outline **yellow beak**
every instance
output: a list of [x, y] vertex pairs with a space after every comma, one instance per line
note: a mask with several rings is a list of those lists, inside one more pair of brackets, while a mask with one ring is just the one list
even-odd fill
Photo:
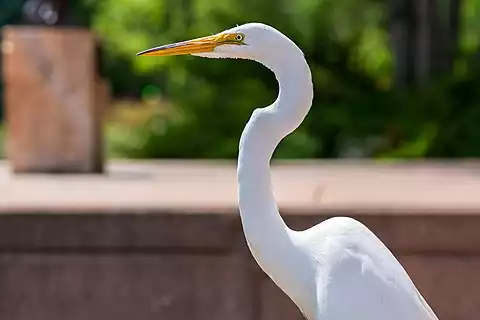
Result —
[[217, 35], [212, 35], [214, 36], [209, 36], [195, 39], [161, 46], [145, 50], [141, 52], [137, 53], [137, 56], [164, 56], [181, 55], [211, 52], [220, 44], [224, 37], [220, 37]]

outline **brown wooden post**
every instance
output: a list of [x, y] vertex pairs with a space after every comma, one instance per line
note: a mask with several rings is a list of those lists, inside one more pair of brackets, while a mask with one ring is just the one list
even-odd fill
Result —
[[98, 87], [100, 83], [96, 74], [95, 36], [90, 31], [78, 28], [71, 28], [20, 26], [4, 28], [3, 53], [7, 134], [7, 157], [10, 161], [14, 172], [65, 173], [98, 173], [103, 171], [103, 157], [101, 143], [101, 123], [104, 98], [99, 98], [97, 93], [106, 91]]

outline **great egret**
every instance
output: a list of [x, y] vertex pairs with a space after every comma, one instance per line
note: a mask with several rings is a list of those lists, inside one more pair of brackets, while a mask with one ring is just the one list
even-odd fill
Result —
[[313, 88], [310, 70], [303, 53], [294, 42], [272, 27], [258, 23], [247, 23], [210, 36], [157, 47], [140, 52], [139, 56], [161, 56], [189, 54], [209, 58], [232, 58], [249, 59], [259, 62], [274, 72], [279, 84], [279, 96], [272, 105], [254, 110], [240, 138], [237, 176], [238, 186], [239, 207], [243, 229], [250, 251], [261, 268], [288, 297], [293, 301], [308, 320], [439, 320], [417, 289], [404, 269], [387, 247], [362, 223], [347, 217], [336, 217], [328, 219], [304, 231], [296, 231], [289, 228], [280, 215], [273, 195], [269, 169], [271, 157], [278, 143], [300, 125], [311, 107], [313, 95]]

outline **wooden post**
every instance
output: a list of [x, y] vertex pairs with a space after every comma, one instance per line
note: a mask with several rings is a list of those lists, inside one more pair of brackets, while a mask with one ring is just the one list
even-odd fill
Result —
[[7, 157], [10, 161], [14, 172], [61, 173], [98, 173], [103, 171], [103, 149], [101, 143], [101, 123], [104, 98], [99, 98], [97, 93], [106, 91], [98, 88], [100, 83], [96, 74], [95, 37], [90, 31], [78, 28], [59, 28], [18, 26], [4, 28], [4, 41], [2, 46], [4, 67], [5, 97], [7, 132]]

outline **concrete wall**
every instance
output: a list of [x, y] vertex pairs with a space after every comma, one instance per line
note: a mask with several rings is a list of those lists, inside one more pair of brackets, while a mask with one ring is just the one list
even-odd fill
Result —
[[91, 31], [78, 28], [59, 28], [23, 26], [10, 26], [2, 28], [3, 40], [1, 53], [3, 57], [3, 78], [5, 86], [5, 114], [7, 123], [6, 146], [6, 154], [14, 171], [23, 173], [28, 172], [67, 173], [97, 173], [103, 171], [102, 119], [105, 106], [108, 102], [109, 92], [108, 83], [97, 74], [96, 65], [97, 60], [95, 35]]
[[[17, 320], [78, 320], [82, 319], [97, 320], [165, 319], [172, 320], [196, 319], [201, 320], [251, 320], [303, 319], [295, 307], [260, 271], [247, 250], [238, 217], [235, 213], [188, 214], [146, 211], [96, 214], [89, 212], [70, 214], [28, 213], [0, 214], [0, 319]], [[368, 225], [397, 255], [441, 320], [476, 319], [480, 304], [480, 216], [473, 214], [457, 215], [453, 213], [429, 214], [361, 215], [355, 216]], [[302, 216], [287, 212], [287, 221], [293, 228], [309, 226], [325, 218], [327, 214]]]

